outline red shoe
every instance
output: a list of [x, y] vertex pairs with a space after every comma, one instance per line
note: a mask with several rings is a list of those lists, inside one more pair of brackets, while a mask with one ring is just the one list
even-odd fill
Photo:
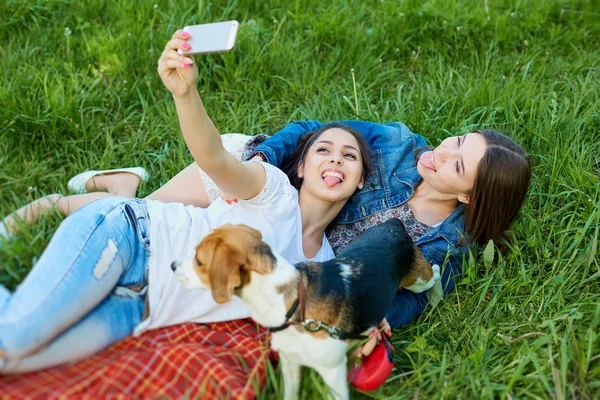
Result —
[[371, 391], [377, 389], [387, 380], [391, 373], [393, 367], [394, 357], [394, 348], [389, 341], [388, 335], [381, 331], [382, 338], [380, 342], [369, 356], [363, 357], [361, 364], [356, 364], [352, 365], [347, 375], [351, 385], [362, 391]]

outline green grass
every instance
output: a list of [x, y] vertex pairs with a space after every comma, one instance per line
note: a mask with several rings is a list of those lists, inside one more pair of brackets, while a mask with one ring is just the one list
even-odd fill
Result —
[[[220, 132], [272, 133], [295, 119], [333, 120], [358, 118], [378, 122], [401, 121], [434, 144], [448, 135], [486, 126], [505, 131], [526, 147], [535, 167], [529, 198], [515, 227], [512, 253], [494, 266], [472, 256], [464, 265], [465, 277], [450, 296], [409, 326], [395, 330], [396, 368], [393, 378], [380, 390], [368, 394], [352, 393], [356, 398], [596, 398], [600, 392], [600, 269], [597, 252], [600, 217], [600, 23], [600, 3], [596, 0], [489, 1], [485, 0], [375, 1], [367, 0], [215, 1], [53, 0], [3, 0], [0, 19], [0, 216], [40, 196], [65, 191], [68, 178], [86, 169], [141, 165], [148, 169], [153, 179], [141, 187], [140, 197], [156, 189], [192, 160], [180, 135], [173, 102], [156, 73], [157, 58], [174, 29], [187, 24], [230, 19], [241, 21], [238, 43], [231, 53], [198, 57], [201, 95]], [[52, 215], [13, 241], [0, 245], [0, 283], [13, 289], [26, 275], [61, 219]], [[313, 372], [304, 373], [303, 398], [322, 398], [323, 385]], [[259, 397], [272, 398], [282, 395], [280, 375], [273, 370]], [[356, 99], [353, 91], [352, 68], [356, 78]]]

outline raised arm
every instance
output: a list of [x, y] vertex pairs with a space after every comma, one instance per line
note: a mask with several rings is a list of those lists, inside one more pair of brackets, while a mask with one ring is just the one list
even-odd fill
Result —
[[179, 29], [167, 44], [158, 62], [158, 71], [163, 82], [174, 98], [181, 128], [186, 144], [199, 167], [209, 175], [221, 190], [241, 199], [247, 199], [255, 196], [263, 189], [265, 182], [265, 170], [259, 163], [242, 163], [224, 149], [219, 133], [207, 113], [205, 109], [196, 87], [198, 76], [197, 69], [191, 58], [177, 53], [178, 49], [188, 50], [189, 46], [186, 41], [190, 36]]
[[293, 153], [297, 146], [301, 137], [305, 134], [319, 129], [323, 124], [318, 121], [313, 120], [309, 121], [299, 121], [291, 123], [278, 132], [263, 143], [256, 147], [255, 153], [260, 153], [265, 157], [267, 162], [277, 167], [281, 167], [286, 159]]
[[[315, 120], [309, 121], [299, 121], [291, 123], [263, 143], [256, 147], [255, 152], [263, 155], [270, 164], [280, 167], [296, 148], [301, 137], [305, 134], [321, 128], [324, 124]], [[401, 142], [407, 138], [413, 140], [414, 136], [404, 124], [398, 123], [380, 124], [371, 122], [350, 120], [336, 122], [349, 126], [362, 134], [367, 140], [373, 151], [397, 147]], [[424, 146], [425, 142], [419, 137], [422, 142], [419, 146]]]

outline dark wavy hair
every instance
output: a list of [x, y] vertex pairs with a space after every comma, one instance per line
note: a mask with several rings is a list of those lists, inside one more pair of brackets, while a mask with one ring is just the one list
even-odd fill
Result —
[[298, 177], [298, 167], [307, 157], [308, 151], [311, 147], [324, 132], [330, 129], [335, 128], [342, 129], [351, 134], [356, 140], [358, 144], [358, 149], [361, 155], [362, 161], [362, 176], [365, 180], [373, 170], [372, 160], [370, 147], [363, 135], [351, 127], [337, 123], [330, 123], [324, 125], [317, 130], [308, 133], [302, 136], [295, 150], [292, 154], [281, 167], [282, 171], [286, 173], [292, 185], [299, 191], [303, 182], [303, 178]]

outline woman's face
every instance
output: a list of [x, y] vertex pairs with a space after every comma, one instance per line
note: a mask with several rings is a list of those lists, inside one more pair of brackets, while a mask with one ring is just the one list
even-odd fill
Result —
[[364, 184], [362, 173], [362, 155], [359, 150], [358, 142], [353, 135], [340, 128], [332, 128], [323, 132], [315, 141], [308, 150], [305, 158], [298, 168], [298, 176], [304, 179], [302, 189], [311, 193], [322, 200], [334, 202], [347, 199], [358, 189], [362, 188]]
[[421, 155], [417, 164], [417, 168], [424, 181], [439, 193], [455, 195], [459, 201], [465, 203], [469, 202], [468, 194], [473, 187], [477, 173], [479, 164], [487, 149], [487, 143], [481, 134], [474, 132], [462, 136], [450, 137], [444, 140], [435, 150], [426, 152]]

